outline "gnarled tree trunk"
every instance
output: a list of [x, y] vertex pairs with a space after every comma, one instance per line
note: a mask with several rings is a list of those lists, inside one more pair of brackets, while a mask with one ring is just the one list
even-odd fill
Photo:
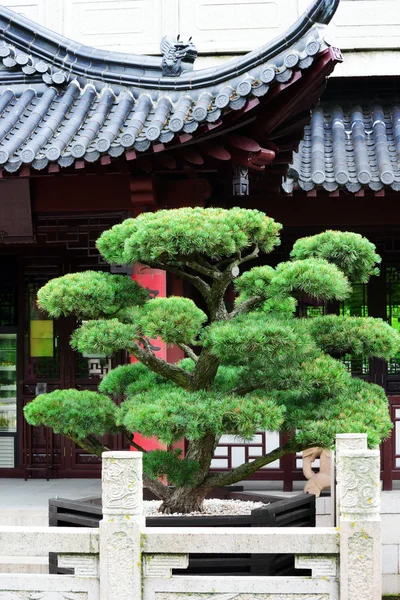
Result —
[[209, 490], [209, 488], [202, 486], [198, 487], [181, 487], [172, 491], [168, 497], [163, 502], [160, 508], [160, 512], [166, 514], [187, 514], [193, 512], [201, 512], [203, 509], [203, 502]]

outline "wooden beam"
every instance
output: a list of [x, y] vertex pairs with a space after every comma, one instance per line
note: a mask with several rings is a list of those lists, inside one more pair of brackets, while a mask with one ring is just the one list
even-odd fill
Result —
[[275, 166], [276, 165], [283, 164], [287, 165], [291, 163], [293, 155], [292, 152], [279, 152], [279, 153], [274, 161]]
[[195, 150], [192, 146], [183, 149], [178, 152], [178, 156], [191, 164], [197, 165], [199, 166], [204, 164], [204, 160], [200, 153]]
[[150, 160], [146, 158], [139, 158], [135, 163], [140, 170], [146, 173], [151, 173], [153, 170], [153, 166], [151, 160]]
[[[262, 133], [269, 135], [282, 123], [286, 120], [297, 107], [304, 101], [311, 105], [310, 96], [313, 96], [315, 89], [321, 87], [321, 79], [325, 83], [325, 79], [332, 71], [335, 65], [338, 61], [330, 47], [326, 52], [322, 53], [318, 59], [314, 62], [313, 68], [307, 72], [301, 73], [297, 71], [289, 84], [282, 84], [274, 88], [270, 95], [268, 109], [262, 118], [257, 119], [257, 123], [252, 128], [252, 133], [258, 137]], [[280, 97], [278, 94], [284, 90], [287, 92]], [[301, 78], [301, 85], [293, 85], [300, 81]], [[271, 106], [271, 99], [275, 100]], [[289, 85], [294, 87], [289, 90]]]
[[165, 153], [161, 153], [157, 158], [157, 162], [161, 164], [164, 167], [171, 170], [175, 170], [177, 166], [177, 162], [175, 158], [169, 154]]
[[277, 129], [274, 133], [274, 139], [281, 138], [285, 138], [292, 135], [293, 133], [297, 133], [299, 129], [303, 130], [306, 125], [310, 122], [311, 118], [311, 110], [309, 109], [301, 113], [296, 115], [295, 119], [292, 119], [286, 123], [281, 129]]
[[150, 175], [145, 176], [133, 176], [129, 182], [129, 186], [131, 194], [131, 202], [134, 207], [135, 217], [142, 212], [144, 207], [151, 207], [155, 209], [157, 204], [153, 179]]
[[247, 152], [258, 152], [261, 150], [261, 146], [254, 140], [250, 138], [240, 135], [234, 134], [230, 134], [232, 135], [227, 136], [226, 140], [227, 144], [233, 148]]
[[211, 131], [223, 125], [223, 123], [222, 119], [219, 119], [219, 120], [213, 123], [208, 123], [203, 125], [201, 129], [202, 131], [206, 132]]
[[250, 111], [257, 107], [260, 103], [260, 100], [257, 98], [251, 98], [246, 104], [244, 108], [240, 111], [239, 112], [245, 113]]
[[221, 145], [217, 145], [203, 144], [202, 147], [207, 155], [217, 160], [222, 161], [227, 161], [231, 160], [231, 153], [225, 148]]

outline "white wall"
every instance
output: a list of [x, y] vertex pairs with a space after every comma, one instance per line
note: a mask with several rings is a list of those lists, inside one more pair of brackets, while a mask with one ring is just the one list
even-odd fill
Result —
[[[273, 38], [294, 22], [311, 0], [7, 0], [6, 6], [67, 36], [89, 45], [126, 52], [157, 53], [161, 36], [166, 33], [175, 34], [180, 32], [184, 38], [192, 36], [200, 52], [215, 53], [239, 52], [251, 49]], [[387, 49], [399, 47], [400, 13], [400, 0], [342, 0], [332, 27], [332, 35], [341, 49]]]

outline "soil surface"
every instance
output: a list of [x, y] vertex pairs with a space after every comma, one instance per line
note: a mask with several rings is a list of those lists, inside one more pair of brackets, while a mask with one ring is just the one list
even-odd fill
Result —
[[[258, 502], [235, 500], [206, 499], [203, 504], [204, 509], [203, 512], [193, 512], [185, 514], [179, 513], [175, 513], [170, 516], [209, 516], [250, 515], [253, 509], [260, 508], [266, 504], [262, 502]], [[161, 501], [156, 500], [144, 501], [144, 516], [158, 516], [163, 517], [164, 515], [158, 512], [158, 510], [161, 505]]]

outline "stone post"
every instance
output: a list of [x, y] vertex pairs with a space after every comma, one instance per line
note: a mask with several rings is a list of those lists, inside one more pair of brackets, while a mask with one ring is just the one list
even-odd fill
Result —
[[142, 463], [142, 453], [128, 452], [107, 452], [102, 455], [102, 491], [103, 519], [100, 524], [100, 600], [141, 600], [142, 595], [141, 558], [141, 532], [146, 521], [143, 516]]
[[340, 509], [339, 504], [340, 500], [338, 491], [340, 476], [340, 454], [349, 450], [367, 450], [367, 434], [336, 434], [336, 445], [334, 463], [334, 476], [337, 488], [335, 486], [334, 496], [331, 495], [332, 507], [332, 513], [336, 508], [335, 525], [339, 526], [340, 516]]
[[380, 450], [367, 450], [366, 445], [366, 437], [352, 436], [338, 436], [337, 443], [337, 492], [340, 516], [339, 522], [340, 542], [340, 600], [381, 600], [382, 596], [381, 583], [381, 533], [380, 510]]

